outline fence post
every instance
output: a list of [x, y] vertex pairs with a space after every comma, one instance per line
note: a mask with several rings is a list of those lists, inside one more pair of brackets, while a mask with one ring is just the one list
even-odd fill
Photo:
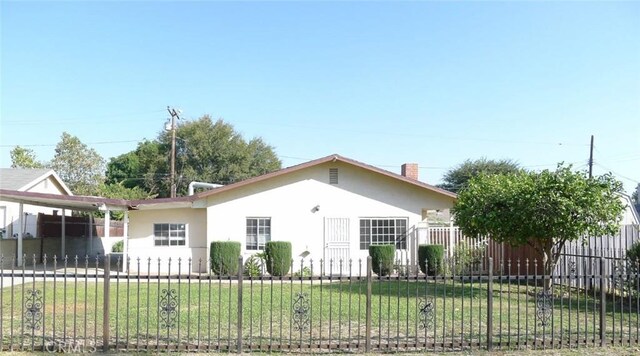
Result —
[[600, 256], [600, 304], [599, 311], [600, 341], [600, 346], [604, 346], [605, 342], [605, 333], [606, 319], [605, 321], [606, 315], [606, 307], [605, 284], [605, 272], [604, 274], [605, 267], [604, 258]]
[[109, 352], [110, 332], [109, 318], [110, 310], [110, 302], [109, 304], [110, 296], [110, 256], [106, 253], [104, 256], [104, 283], [103, 290], [104, 288], [103, 297], [103, 352]]
[[238, 320], [237, 329], [237, 353], [241, 355], [243, 346], [242, 342], [243, 330], [243, 258], [241, 255], [238, 260], [238, 274], [237, 278], [238, 282], [238, 305], [237, 316]]
[[449, 242], [448, 249], [447, 254], [448, 252], [448, 257], [452, 257], [453, 255], [454, 246], [456, 245], [455, 232], [454, 228], [453, 219], [450, 220], [449, 233]]
[[493, 349], [493, 258], [489, 256], [488, 271], [487, 299], [487, 325], [486, 323], [487, 350], [490, 351]]
[[367, 272], [366, 277], [367, 281], [366, 300], [366, 320], [365, 343], [365, 352], [367, 353], [371, 352], [371, 336], [372, 314], [372, 258], [373, 257], [369, 256], [367, 258]]

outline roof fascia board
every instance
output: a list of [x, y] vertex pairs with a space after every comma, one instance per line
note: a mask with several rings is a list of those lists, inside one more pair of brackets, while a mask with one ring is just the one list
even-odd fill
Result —
[[36, 185], [42, 181], [50, 177], [53, 177], [67, 195], [73, 196], [73, 194], [69, 188], [57, 174], [54, 170], [50, 169], [42, 175], [26, 184], [17, 190], [20, 191], [26, 191], [30, 188]]

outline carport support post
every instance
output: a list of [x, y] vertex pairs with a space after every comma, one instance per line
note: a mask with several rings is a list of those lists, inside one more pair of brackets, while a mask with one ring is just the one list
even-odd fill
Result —
[[23, 224], [24, 214], [23, 203], [19, 204], [18, 226], [17, 233], [18, 231], [17, 242], [17, 266], [23, 266]]
[[63, 259], [66, 255], [66, 210], [62, 208], [61, 223], [61, 255]]
[[92, 255], [94, 251], [93, 229], [93, 219], [94, 219], [93, 215], [89, 215], [89, 220], [88, 224], [89, 228], [89, 250], [87, 253], [87, 255]]
[[[107, 240], [110, 236], [110, 210], [106, 209], [108, 210], [105, 210], [104, 225], [104, 236]], [[105, 254], [107, 253], [105, 250]]]
[[124, 237], [123, 244], [123, 261], [127, 274], [129, 271], [128, 250], [128, 226], [129, 218], [128, 211], [126, 210], [124, 211], [123, 224], [123, 233]]

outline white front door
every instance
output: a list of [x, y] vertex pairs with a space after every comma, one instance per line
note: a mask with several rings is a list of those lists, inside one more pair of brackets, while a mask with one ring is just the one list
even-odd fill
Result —
[[326, 274], [341, 274], [345, 275], [349, 273], [350, 244], [349, 231], [350, 218], [330, 218], [324, 217], [324, 240], [325, 244], [324, 255], [324, 270]]

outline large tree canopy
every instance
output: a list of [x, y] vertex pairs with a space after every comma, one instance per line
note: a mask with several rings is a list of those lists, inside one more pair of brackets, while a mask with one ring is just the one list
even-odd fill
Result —
[[509, 160], [492, 160], [485, 158], [474, 160], [467, 160], [454, 168], [446, 172], [443, 177], [443, 183], [437, 186], [443, 189], [456, 193], [466, 186], [468, 181], [472, 178], [481, 174], [500, 174], [515, 173], [522, 170], [516, 162]]
[[75, 194], [86, 195], [97, 194], [100, 185], [104, 179], [104, 168], [105, 164], [104, 160], [95, 149], [90, 148], [76, 137], [71, 135], [64, 131], [60, 140], [55, 149], [55, 154], [50, 166], [61, 178]]
[[105, 182], [103, 173], [104, 167], [104, 160], [95, 150], [90, 148], [76, 137], [64, 132], [60, 141], [56, 146], [54, 159], [49, 164], [38, 161], [33, 151], [17, 146], [11, 151], [12, 168], [50, 168], [55, 170], [69, 187], [73, 193], [83, 195], [96, 195], [110, 198], [135, 199], [153, 198], [152, 194], [142, 189], [112, 182]]
[[44, 168], [45, 164], [37, 160], [34, 152], [30, 149], [21, 147], [22, 146], [17, 146], [10, 151], [11, 163], [12, 161], [11, 168], [26, 168], [30, 169], [37, 168]]
[[541, 172], [521, 172], [503, 175], [482, 174], [469, 180], [468, 185], [458, 194], [458, 198], [452, 210], [457, 224], [466, 236], [488, 236], [497, 242], [505, 242], [515, 246], [528, 244], [544, 257], [545, 274], [550, 275], [560, 255], [565, 242], [579, 240], [589, 236], [600, 236], [617, 233], [624, 206], [619, 197], [623, 185], [609, 174], [589, 179], [584, 172], [573, 172], [570, 167], [559, 165], [555, 171], [545, 170]]
[[[178, 194], [186, 194], [188, 185], [192, 181], [200, 181], [224, 184], [232, 183], [279, 169], [282, 165], [271, 147], [258, 137], [247, 142], [240, 134], [235, 131], [232, 125], [221, 120], [213, 121], [208, 115], [197, 120], [180, 123], [176, 130], [176, 162], [177, 190]], [[171, 132], [161, 132], [156, 140], [143, 142], [133, 151], [114, 158], [109, 162], [107, 172], [107, 183], [121, 183], [127, 187], [137, 186], [161, 197], [170, 196], [170, 164]]]

